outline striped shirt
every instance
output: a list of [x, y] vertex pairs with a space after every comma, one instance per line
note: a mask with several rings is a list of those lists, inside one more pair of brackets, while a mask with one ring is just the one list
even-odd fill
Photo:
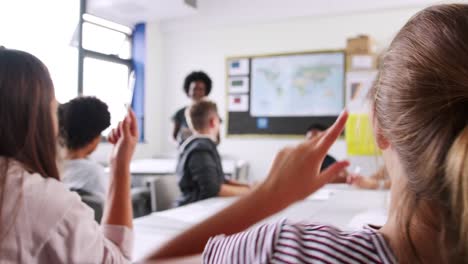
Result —
[[208, 242], [203, 254], [204, 263], [300, 263], [397, 263], [388, 243], [384, 240], [383, 236], [370, 226], [366, 226], [363, 230], [351, 232], [344, 232], [332, 226], [303, 223], [290, 223], [286, 220], [271, 224], [265, 224], [241, 233], [229, 236], [222, 235], [211, 238]]

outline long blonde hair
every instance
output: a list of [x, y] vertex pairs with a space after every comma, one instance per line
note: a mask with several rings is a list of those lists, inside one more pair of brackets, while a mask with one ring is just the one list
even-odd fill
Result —
[[468, 263], [468, 4], [452, 4], [432, 6], [418, 13], [398, 33], [384, 56], [377, 80], [372, 91], [374, 102], [375, 118], [384, 135], [390, 142], [400, 158], [407, 177], [405, 190], [401, 197], [394, 197], [400, 200], [400, 207], [397, 213], [402, 229], [398, 239], [409, 246], [395, 249], [395, 253], [401, 262], [409, 263], [422, 262], [409, 232], [413, 218], [417, 217], [420, 222], [440, 235], [437, 244], [441, 251], [441, 260], [447, 263]]

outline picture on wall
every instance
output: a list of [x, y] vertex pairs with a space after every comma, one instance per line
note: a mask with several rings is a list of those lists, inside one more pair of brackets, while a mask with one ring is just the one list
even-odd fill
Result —
[[283, 117], [302, 116], [327, 116], [338, 115], [342, 110], [344, 103], [344, 91], [343, 87], [344, 79], [344, 53], [336, 52], [338, 53], [325, 53], [263, 57], [252, 59], [251, 84], [251, 116]]
[[281, 136], [298, 136], [303, 137], [308, 127], [313, 124], [329, 127], [334, 122], [344, 107], [345, 103], [345, 74], [346, 58], [344, 51], [318, 51], [235, 57], [226, 59], [227, 74], [226, 79], [227, 103], [227, 135], [258, 135]]

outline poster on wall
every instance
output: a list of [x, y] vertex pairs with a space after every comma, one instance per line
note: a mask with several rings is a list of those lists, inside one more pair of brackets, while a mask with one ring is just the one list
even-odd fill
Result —
[[250, 59], [244, 58], [242, 59], [233, 59], [228, 61], [228, 75], [231, 76], [248, 75], [250, 71], [249, 60]]
[[344, 90], [345, 62], [344, 53], [340, 52], [331, 52], [327, 53], [321, 53], [286, 55], [252, 58], [251, 81], [251, 115], [254, 117], [264, 116], [269, 117], [290, 117], [313, 116], [334, 116], [339, 114], [342, 110], [344, 103]]
[[359, 72], [348, 72], [346, 77], [346, 104], [348, 111], [352, 112], [367, 113], [368, 111], [368, 94], [372, 86], [377, 75], [377, 71], [367, 71]]
[[249, 110], [249, 96], [247, 95], [229, 95], [228, 100], [229, 100], [228, 105], [228, 111], [231, 112], [248, 112]]
[[246, 76], [242, 76], [244, 77], [230, 77], [228, 81], [228, 90], [230, 94], [249, 93], [249, 78]]

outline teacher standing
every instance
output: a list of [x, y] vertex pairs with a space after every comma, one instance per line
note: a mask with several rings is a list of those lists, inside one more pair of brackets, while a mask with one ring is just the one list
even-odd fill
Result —
[[[198, 102], [210, 94], [212, 86], [212, 82], [210, 77], [205, 73], [201, 71], [194, 71], [185, 78], [183, 87], [186, 94], [191, 100], [191, 104]], [[186, 118], [185, 113], [187, 106], [180, 109], [172, 116], [173, 126], [173, 130], [172, 137], [179, 145], [183, 143], [183, 141], [192, 135], [192, 133], [188, 125]]]

